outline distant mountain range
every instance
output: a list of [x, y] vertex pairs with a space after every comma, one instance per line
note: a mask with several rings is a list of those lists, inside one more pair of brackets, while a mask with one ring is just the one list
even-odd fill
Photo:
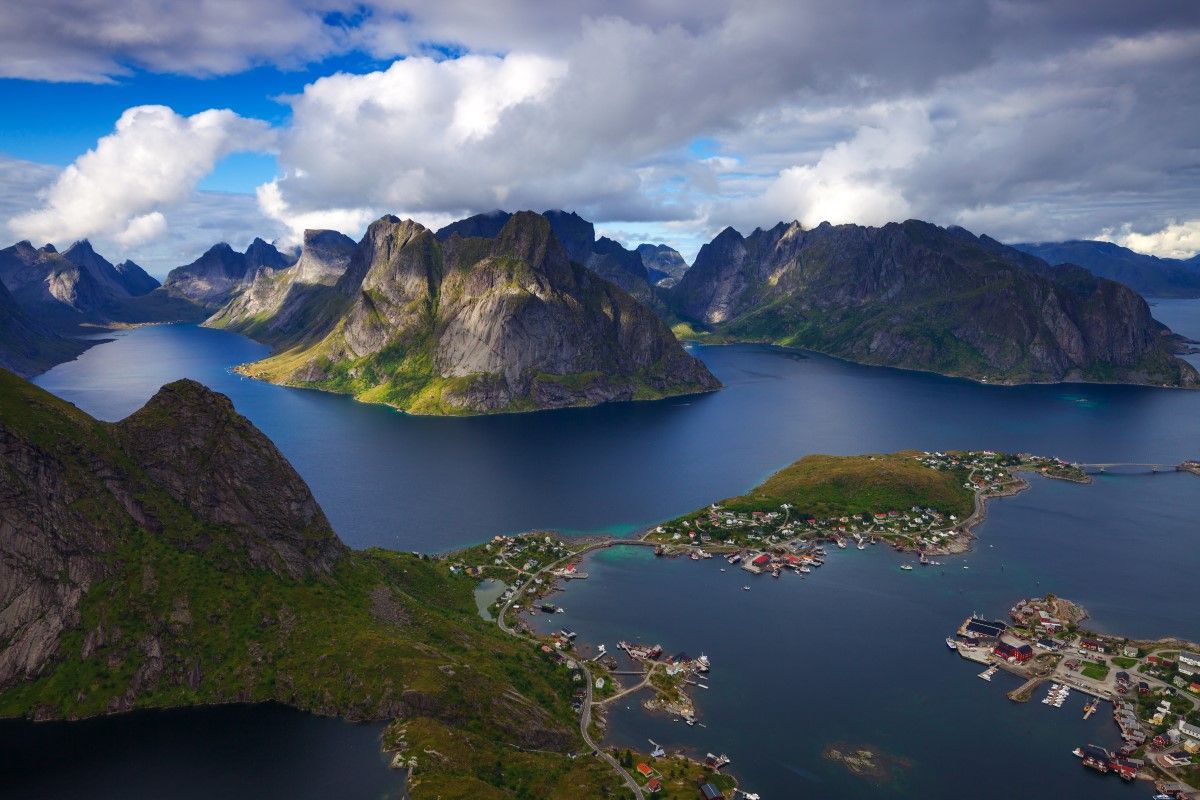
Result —
[[957, 227], [946, 229], [912, 219], [879, 227], [823, 224], [808, 231], [795, 222], [753, 232], [748, 238], [729, 227], [701, 249], [693, 266], [671, 292], [670, 303], [678, 317], [701, 332], [727, 340], [763, 341], [813, 349], [860, 362], [925, 370], [1008, 383], [1072, 381], [1125, 382], [1193, 386], [1200, 382], [1195, 370], [1174, 355], [1183, 345], [1154, 319], [1144, 299], [1125, 285], [1095, 277], [1081, 267], [1053, 267], [1036, 257]]
[[245, 252], [238, 252], [225, 242], [217, 243], [192, 263], [172, 269], [163, 285], [163, 290], [171, 296], [185, 299], [211, 312], [222, 306], [251, 283], [262, 270], [282, 269], [297, 261], [294, 255], [282, 253], [274, 245], [256, 237]]
[[720, 385], [699, 361], [685, 353], [668, 328], [648, 307], [572, 259], [551, 226], [559, 225], [576, 255], [594, 255], [591, 226], [575, 215], [522, 213], [477, 216], [435, 233], [416, 223], [387, 215], [374, 223], [356, 247], [326, 232], [311, 232], [297, 266], [254, 282], [245, 295], [214, 314], [206, 324], [256, 334], [277, 345], [277, 355], [242, 369], [248, 374], [278, 383], [349, 393], [365, 401], [386, 403], [413, 413], [454, 414], [529, 410], [712, 391]]
[[661, 287], [668, 288], [678, 282], [688, 270], [689, 266], [678, 251], [665, 244], [640, 244], [636, 249], [650, 275], [652, 282]]
[[[298, 257], [258, 238], [243, 253], [218, 243], [192, 263], [173, 269], [162, 287], [131, 262], [113, 266], [82, 241], [63, 254], [23, 242], [0, 251], [0, 278], [11, 296], [0, 299], [6, 335], [0, 342], [0, 362], [28, 374], [75, 355], [81, 346], [64, 337], [87, 325], [207, 319], [210, 326], [235, 330], [275, 346], [275, 355], [245, 371], [269, 380], [341, 391], [420, 413], [469, 413], [575, 405], [706, 390], [718, 384], [663, 333], [662, 319], [686, 339], [767, 342], [809, 348], [860, 362], [918, 369], [999, 382], [1095, 381], [1195, 386], [1196, 371], [1176, 357], [1187, 344], [1151, 318], [1146, 302], [1123, 283], [1159, 296], [1200, 296], [1192, 287], [1200, 262], [1150, 258], [1101, 241], [1007, 246], [987, 237], [912, 220], [878, 228], [824, 224], [809, 231], [794, 222], [744, 236], [729, 227], [703, 247], [691, 269], [677, 252], [664, 245], [643, 244], [632, 250], [595, 233], [593, 224], [573, 212], [551, 210], [540, 213], [495, 211], [464, 218], [435, 232], [389, 216], [377, 221], [359, 243], [335, 231], [307, 231]], [[1052, 265], [1035, 253], [1088, 266]]]
[[1012, 245], [1017, 249], [1036, 256], [1051, 264], [1073, 264], [1084, 267], [1097, 276], [1117, 281], [1148, 297], [1177, 298], [1200, 297], [1200, 254], [1186, 260], [1161, 258], [1136, 252], [1111, 242], [1084, 240], [1073, 240], [1064, 242], [1022, 243]]

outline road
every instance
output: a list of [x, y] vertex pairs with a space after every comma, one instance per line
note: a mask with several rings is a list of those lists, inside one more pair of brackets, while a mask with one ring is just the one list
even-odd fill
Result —
[[[644, 793], [632, 776], [614, 757], [602, 749], [593, 739], [589, 730], [593, 704], [594, 677], [586, 663], [581, 659], [576, 659], [582, 670], [586, 687], [585, 700], [580, 717], [580, 732], [584, 741], [597, 756], [609, 764], [623, 779], [637, 800], [645, 800]], [[576, 559], [590, 551], [613, 545], [612, 541], [596, 542], [585, 548], [546, 565], [531, 575], [527, 585], [535, 578], [565, 562]], [[537, 640], [523, 635], [507, 625], [506, 618], [507, 613], [515, 601], [522, 596], [522, 592], [515, 592], [500, 610], [497, 616], [498, 627], [507, 634], [537, 644]]]

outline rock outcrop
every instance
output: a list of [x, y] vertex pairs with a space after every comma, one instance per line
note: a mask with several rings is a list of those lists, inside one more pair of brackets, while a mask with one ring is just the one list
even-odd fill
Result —
[[720, 385], [698, 361], [684, 352], [663, 323], [627, 293], [572, 260], [543, 215], [523, 211], [509, 218], [494, 238], [451, 236], [443, 241], [419, 224], [387, 216], [371, 225], [335, 288], [342, 301], [323, 300], [320, 310], [310, 315], [310, 329], [324, 332], [320, 339], [279, 343], [281, 353], [243, 369], [247, 374], [281, 383], [350, 393], [366, 401], [383, 402], [414, 413], [482, 413], [586, 405], [615, 400], [646, 399], [712, 390]]
[[747, 238], [728, 227], [701, 250], [694, 264], [671, 293], [671, 306], [680, 317], [725, 338], [769, 342], [805, 347], [857, 361], [1009, 382], [1102, 381], [1194, 386], [1200, 381], [1194, 368], [1174, 356], [1178, 339], [1152, 318], [1145, 300], [1124, 285], [1094, 277], [1081, 268], [1053, 267], [1034, 257], [958, 228], [945, 229], [912, 219], [878, 228], [825, 223], [808, 231], [795, 222], [757, 230]]
[[[142, 409], [118, 424], [101, 423], [10, 373], [0, 371], [0, 579], [0, 688], [37, 676], [58, 653], [63, 632], [81, 624], [81, 601], [97, 584], [124, 570], [121, 553], [141, 530], [178, 549], [202, 554], [234, 571], [260, 569], [291, 578], [327, 575], [345, 551], [304, 483], [273, 445], [232, 407], [227, 399], [190, 380], [167, 385]], [[82, 638], [84, 651], [93, 651], [116, 632], [99, 629]], [[152, 572], [142, 574], [142, 583], [158, 588]]]

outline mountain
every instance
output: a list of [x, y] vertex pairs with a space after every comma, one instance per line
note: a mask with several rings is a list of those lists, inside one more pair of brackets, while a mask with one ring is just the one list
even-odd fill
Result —
[[100, 309], [114, 297], [111, 289], [103, 285], [87, 269], [64, 257], [50, 243], [36, 250], [27, 240], [0, 250], [0, 278], [15, 300], [30, 316], [42, 320], [49, 325], [69, 325], [90, 321], [101, 316]]
[[234, 410], [228, 399], [190, 380], [166, 385], [133, 416], [113, 424], [100, 422], [52, 395], [0, 369], [0, 609], [0, 717], [73, 719], [145, 708], [272, 702], [350, 719], [395, 720], [381, 744], [418, 755], [412, 798], [482, 796], [500, 798], [617, 795], [616, 776], [598, 759], [571, 759], [583, 746], [569, 701], [573, 686], [568, 669], [479, 616], [471, 595], [477, 579], [452, 573], [442, 560], [378, 550], [351, 551], [337, 538], [305, 483], [264, 435]]
[[128, 260], [116, 266], [95, 251], [88, 240], [84, 239], [73, 244], [62, 256], [87, 272], [97, 284], [103, 287], [114, 297], [135, 297], [145, 295], [160, 285], [158, 281], [146, 273], [140, 266]]
[[665, 244], [640, 244], [635, 250], [641, 255], [643, 263], [649, 273], [651, 282], [657, 285], [668, 288], [678, 282], [689, 268], [687, 263], [679, 252]]
[[[586, 267], [602, 277], [620, 286], [640, 301], [665, 314], [665, 304], [654, 288], [655, 281], [636, 252], [627, 250], [618, 243], [605, 237], [596, 240], [594, 225], [576, 213], [553, 209], [540, 214], [549, 222], [552, 231], [572, 261]], [[495, 238], [512, 216], [508, 211], [495, 210], [454, 222], [438, 230], [435, 236], [441, 241], [448, 241], [452, 236]]]
[[25, 376], [35, 375], [59, 363], [73, 359], [94, 343], [60, 336], [46, 328], [25, 312], [17, 303], [5, 286], [0, 281], [0, 367]]
[[[494, 238], [451, 236], [443, 241], [418, 223], [387, 215], [371, 225], [334, 288], [337, 294], [322, 296], [307, 318], [308, 332], [276, 340], [278, 354], [241, 369], [247, 374], [274, 382], [348, 393], [366, 401], [386, 403], [413, 413], [464, 414], [588, 405], [615, 400], [647, 399], [712, 390], [720, 385], [700, 362], [685, 353], [663, 322], [624, 291], [571, 260], [544, 215], [524, 211], [509, 217]], [[219, 324], [228, 316], [221, 312], [211, 324]]]
[[1200, 297], [1200, 255], [1187, 260], [1165, 259], [1136, 252], [1111, 242], [1082, 240], [1074, 240], [1062, 242], [1024, 243], [1012, 245], [1017, 249], [1035, 256], [1051, 264], [1074, 264], [1084, 267], [1097, 276], [1117, 281], [1126, 285], [1143, 295], [1153, 297]]
[[1172, 354], [1180, 349], [1178, 338], [1152, 319], [1147, 303], [1127, 286], [1094, 277], [1079, 267], [1052, 267], [1040, 259], [959, 228], [945, 229], [912, 219], [879, 227], [823, 224], [808, 231], [795, 222], [753, 232], [748, 238], [729, 227], [701, 249], [693, 266], [671, 292], [671, 305], [680, 318], [726, 339], [764, 341], [809, 348], [864, 363], [888, 365], [1005, 382], [1091, 381], [1194, 385], [1200, 382], [1195, 370]]
[[116, 267], [93, 250], [89, 242], [83, 240], [74, 244], [66, 253], [60, 253], [50, 244], [36, 250], [27, 240], [0, 250], [0, 279], [24, 313], [49, 331], [60, 334], [77, 334], [83, 325], [92, 328], [123, 324], [193, 320], [198, 321], [203, 318], [197, 306], [182, 298], [171, 296], [157, 288], [157, 282], [133, 262], [127, 261]]
[[258, 272], [249, 286], [209, 318], [205, 324], [211, 327], [226, 328], [266, 342], [290, 341], [301, 338], [319, 322], [312, 317], [321, 313], [327, 303], [336, 303], [339, 298], [336, 285], [348, 267], [357, 246], [349, 237], [332, 230], [305, 230], [300, 257], [294, 265], [279, 270], [263, 269]]
[[257, 237], [243, 254], [223, 242], [216, 244], [194, 261], [171, 270], [162, 288], [168, 295], [185, 299], [212, 312], [227, 302], [238, 292], [250, 284], [261, 269], [279, 269], [289, 266], [294, 259]]

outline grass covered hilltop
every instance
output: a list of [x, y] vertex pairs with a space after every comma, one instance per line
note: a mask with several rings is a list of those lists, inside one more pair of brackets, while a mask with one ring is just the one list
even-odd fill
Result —
[[1016, 473], [1030, 470], [1051, 477], [1084, 482], [1089, 480], [1081, 470], [1059, 459], [1023, 454], [1009, 454], [980, 451], [936, 453], [905, 451], [897, 453], [854, 456], [809, 455], [777, 472], [749, 492], [690, 513], [655, 528], [645, 538], [667, 545], [701, 545], [719, 549], [762, 548], [791, 540], [863, 538], [884, 540], [900, 549], [940, 552], [964, 549], [972, 526], [982, 518], [983, 502], [989, 497], [1014, 493], [1027, 485]]
[[0, 609], [0, 716], [73, 719], [120, 711], [217, 703], [277, 701], [305, 710], [363, 720], [396, 720], [383, 742], [414, 766], [412, 798], [626, 797], [619, 774], [594, 757], [569, 757], [585, 750], [570, 703], [575, 686], [568, 668], [527, 641], [507, 635], [478, 616], [472, 594], [474, 579], [452, 574], [440, 560], [379, 550], [351, 551], [338, 540], [304, 482], [268, 440], [219, 395], [190, 380], [166, 385], [144, 408], [117, 424], [103, 423], [4, 370], [0, 374]]

